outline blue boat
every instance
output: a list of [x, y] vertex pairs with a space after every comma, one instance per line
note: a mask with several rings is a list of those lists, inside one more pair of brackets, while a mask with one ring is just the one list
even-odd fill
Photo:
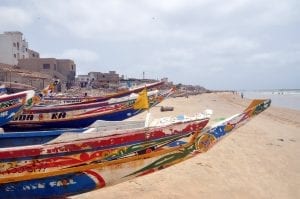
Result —
[[77, 133], [81, 133], [89, 128], [78, 128], [76, 129], [56, 129], [45, 131], [35, 131], [21, 132], [17, 132], [1, 133], [0, 136], [0, 148], [14, 147], [19, 146], [31, 145], [42, 144], [46, 143], [56, 138], [62, 134], [68, 132]]
[[6, 95], [6, 94], [0, 96], [0, 126], [1, 126], [7, 123], [13, 119], [27, 104], [28, 101], [32, 99], [35, 93], [33, 90], [28, 90], [30, 91], [25, 91], [16, 93], [14, 94], [10, 94]]
[[[131, 89], [122, 91], [104, 96], [97, 96], [93, 97], [81, 96], [68, 97], [64, 96], [44, 96], [42, 102], [41, 100], [41, 104], [47, 105], [50, 104], [62, 105], [67, 104], [81, 103], [98, 102], [104, 102], [110, 99], [114, 98], [118, 98], [128, 96], [133, 93], [137, 93], [141, 91], [145, 88], [147, 89], [151, 89], [162, 85], [165, 83], [160, 81], [161, 82], [156, 82], [139, 86]], [[49, 85], [46, 89], [44, 90], [49, 90]], [[57, 83], [53, 84], [56, 85], [56, 84]]]
[[[0, 149], [1, 168], [0, 169], [0, 199], [14, 198], [18, 199], [37, 198], [60, 198], [82, 193], [113, 185], [164, 169], [176, 164], [194, 157], [208, 150], [221, 140], [245, 124], [265, 110], [270, 106], [271, 100], [254, 100], [242, 113], [234, 115], [211, 126], [204, 129], [200, 128], [188, 128], [184, 127], [180, 132], [188, 130], [189, 134], [175, 139], [171, 138], [166, 140], [168, 142], [160, 142], [149, 138], [148, 129], [139, 133], [135, 132], [129, 135], [142, 134], [144, 140], [127, 146], [115, 147], [111, 149], [104, 149], [105, 153], [95, 148], [94, 141], [95, 137], [92, 138], [92, 150], [96, 150], [91, 154], [86, 150], [86, 140], [79, 140], [75, 144], [73, 140], [58, 144], [54, 144], [53, 148], [48, 148], [49, 144], [42, 146], [34, 147], [34, 146]], [[105, 138], [106, 144], [111, 146], [111, 140], [115, 144], [118, 139], [121, 144], [130, 140], [124, 137], [128, 135], [113, 134]], [[154, 142], [156, 147], [147, 152], [149, 141]], [[161, 126], [157, 125], [154, 129], [157, 132], [161, 132]], [[63, 148], [69, 144], [76, 148], [71, 152], [71, 148]], [[26, 157], [37, 157], [34, 162]], [[169, 134], [169, 126], [163, 132]], [[80, 152], [74, 154], [74, 150], [79, 148]], [[45, 161], [44, 157], [40, 155], [46, 155], [49, 159]], [[99, 145], [106, 145], [102, 142], [98, 142]], [[142, 153], [137, 153], [141, 150], [146, 151]], [[178, 142], [184, 144], [174, 144]], [[73, 153], [67, 155], [64, 153]]]
[[[134, 96], [132, 97], [128, 97], [120, 102], [111, 103], [103, 107], [103, 102], [93, 102], [89, 103], [68, 105], [56, 107], [57, 106], [41, 107], [34, 107], [30, 109], [24, 109], [21, 114], [16, 117], [10, 122], [2, 127], [6, 131], [23, 131], [44, 130], [48, 130], [62, 128], [84, 128], [89, 126], [97, 120], [114, 121], [120, 121], [129, 118], [138, 114], [144, 111], [144, 109], [137, 109], [133, 107], [138, 96]], [[148, 93], [148, 100], [151, 107], [161, 102], [165, 98], [169, 96], [174, 90], [169, 90], [164, 92], [152, 91]]]

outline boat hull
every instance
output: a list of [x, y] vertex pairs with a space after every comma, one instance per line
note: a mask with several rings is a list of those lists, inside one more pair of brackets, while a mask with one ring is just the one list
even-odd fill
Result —
[[27, 105], [27, 101], [31, 99], [33, 97], [34, 93], [34, 91], [23, 91], [25, 92], [20, 92], [18, 93], [0, 96], [0, 126], [2, 126], [7, 123], [11, 121], [16, 115], [20, 114], [21, 110]]
[[[97, 120], [115, 121], [119, 121], [127, 119], [136, 115], [144, 111], [146, 109], [134, 109], [133, 106], [136, 99], [130, 99], [130, 100], [104, 106], [98, 106], [103, 103], [98, 103], [84, 104], [71, 106], [69, 105], [63, 108], [59, 107], [47, 108], [41, 108], [25, 110], [19, 116], [15, 118], [7, 124], [2, 127], [6, 131], [23, 131], [42, 130], [46, 130], [62, 128], [83, 128], [87, 127]], [[149, 96], [149, 103], [151, 107], [159, 103], [173, 91], [170, 90], [169, 92], [161, 93], [157, 95], [153, 95]]]
[[33, 121], [21, 122], [11, 121], [8, 125], [4, 125], [3, 128], [7, 131], [21, 131], [48, 130], [60, 128], [85, 128], [92, 124], [96, 121], [98, 120], [113, 121], [119, 121], [127, 119], [136, 115], [144, 111], [143, 110], [127, 109], [125, 109], [125, 110], [121, 110], [113, 112], [113, 111], [109, 112], [109, 113], [89, 115], [86, 117], [75, 117], [71, 119], [63, 120], [41, 121]]
[[21, 146], [32, 145], [43, 144], [52, 140], [56, 138], [62, 134], [68, 132], [77, 133], [81, 133], [86, 130], [88, 129], [86, 128], [78, 128], [74, 129], [57, 129], [46, 131], [36, 131], [18, 132], [14, 132], [4, 133], [0, 134], [0, 148], [3, 148]]
[[47, 104], [61, 104], [80, 103], [88, 103], [93, 101], [94, 102], [103, 102], [113, 98], [118, 98], [122, 97], [127, 96], [133, 93], [137, 93], [143, 90], [144, 88], [149, 89], [153, 88], [158, 87], [164, 84], [164, 82], [154, 82], [156, 83], [147, 84], [131, 90], [120, 92], [113, 94], [105, 96], [93, 97], [58, 97], [54, 96], [50, 97], [44, 97], [43, 102]]
[[235, 115], [211, 127], [206, 128], [201, 131], [197, 131], [187, 137], [179, 139], [161, 148], [158, 148], [150, 153], [138, 154], [133, 156], [118, 158], [103, 162], [92, 162], [88, 164], [84, 164], [73, 167], [69, 167], [58, 170], [41, 173], [37, 175], [18, 177], [20, 178], [13, 178], [0, 181], [0, 189], [1, 193], [0, 198], [41, 198], [45, 197], [50, 198], [60, 197], [77, 194], [112, 185], [157, 171], [191, 158], [209, 149], [222, 139], [241, 126], [245, 124], [252, 118], [266, 109], [270, 106], [270, 100], [259, 100], [248, 107], [243, 113]]

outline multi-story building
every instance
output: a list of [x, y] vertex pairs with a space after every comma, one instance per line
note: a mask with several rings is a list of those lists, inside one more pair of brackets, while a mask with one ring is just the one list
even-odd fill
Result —
[[[10, 80], [10, 78], [7, 78], [7, 74], [13, 74], [8, 76], [10, 77], [18, 73], [18, 70], [23, 71], [27, 71], [37, 72], [40, 74], [44, 74], [48, 77], [55, 79], [59, 79], [64, 86], [69, 87], [75, 83], [76, 66], [73, 60], [67, 59], [44, 58], [40, 58], [39, 53], [35, 51], [28, 48], [28, 43], [23, 37], [23, 33], [16, 31], [11, 32], [5, 32], [2, 34], [0, 34], [0, 63], [9, 65], [13, 67], [13, 70], [9, 69], [9, 70], [2, 71], [2, 78], [6, 81]], [[28, 82], [23, 78], [21, 78], [17, 75], [18, 80], [11, 80], [15, 81], [19, 81], [25, 84], [33, 84], [31, 80]], [[37, 78], [40, 76], [36, 76], [36, 81], [43, 80], [41, 84], [43, 84], [45, 78]], [[24, 77], [29, 77], [28, 73], [22, 73]], [[41, 85], [35, 85], [37, 88], [41, 87]]]
[[86, 87], [87, 87], [91, 80], [91, 77], [88, 75], [78, 75], [76, 79], [77, 83], [78, 81], [78, 86], [83, 87], [81, 88]]
[[29, 58], [27, 59], [23, 59], [19, 60], [18, 66], [19, 68], [28, 70], [41, 72], [42, 73], [50, 75], [55, 79], [59, 79], [62, 83], [67, 85], [67, 87], [74, 84], [75, 83], [76, 67], [76, 66], [73, 60], [67, 59], [44, 58]]
[[4, 34], [0, 34], [0, 63], [2, 63], [12, 65], [17, 65], [19, 59], [34, 58], [39, 58], [39, 53], [32, 50], [28, 49], [28, 43], [22, 36], [24, 35], [20, 32], [16, 31], [12, 31], [10, 32], [4, 32]]
[[90, 81], [92, 81], [94, 87], [107, 88], [117, 88], [119, 87], [120, 79], [119, 74], [118, 74], [114, 71], [109, 71], [109, 73], [95, 72], [89, 72], [88, 75], [90, 77]]
[[28, 53], [29, 57], [27, 58], [39, 58], [40, 57], [39, 53], [33, 50], [29, 49], [28, 48]]

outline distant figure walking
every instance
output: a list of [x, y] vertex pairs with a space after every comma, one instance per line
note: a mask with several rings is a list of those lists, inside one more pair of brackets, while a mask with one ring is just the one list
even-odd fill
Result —
[[243, 93], [241, 91], [241, 97], [243, 100], [244, 96]]

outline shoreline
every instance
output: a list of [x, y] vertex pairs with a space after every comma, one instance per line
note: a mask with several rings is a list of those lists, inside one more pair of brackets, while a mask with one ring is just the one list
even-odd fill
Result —
[[[300, 134], [298, 133], [300, 128], [300, 111], [278, 107], [273, 107], [271, 103], [271, 107], [263, 113], [224, 139], [213, 147], [207, 152], [168, 168], [160, 171], [109, 187], [86, 193], [70, 197], [68, 198], [102, 198], [106, 199], [119, 198], [143, 198], [147, 199], [154, 198], [199, 198], [203, 197], [212, 198], [300, 198], [300, 159], [295, 157], [300, 157]], [[222, 118], [227, 117], [240, 112], [248, 105], [251, 100], [247, 99], [241, 99], [239, 95], [234, 95], [231, 93], [211, 93], [187, 97], [170, 98], [164, 101], [157, 107], [150, 109], [152, 117], [176, 116], [181, 114], [192, 115], [198, 112], [202, 112], [206, 109], [212, 109], [214, 113], [208, 125], [215, 123]], [[174, 111], [166, 112], [160, 112], [160, 106], [170, 106], [174, 107]], [[129, 120], [141, 120], [145, 118], [146, 113], [143, 113]]]
[[300, 93], [298, 92], [289, 93], [287, 92], [280, 92], [282, 93], [276, 92], [256, 92], [246, 91], [248, 92], [243, 92], [245, 98], [251, 99], [259, 97], [260, 98], [270, 98], [273, 102], [273, 106], [292, 109], [300, 111], [300, 102], [299, 104], [300, 98]]

